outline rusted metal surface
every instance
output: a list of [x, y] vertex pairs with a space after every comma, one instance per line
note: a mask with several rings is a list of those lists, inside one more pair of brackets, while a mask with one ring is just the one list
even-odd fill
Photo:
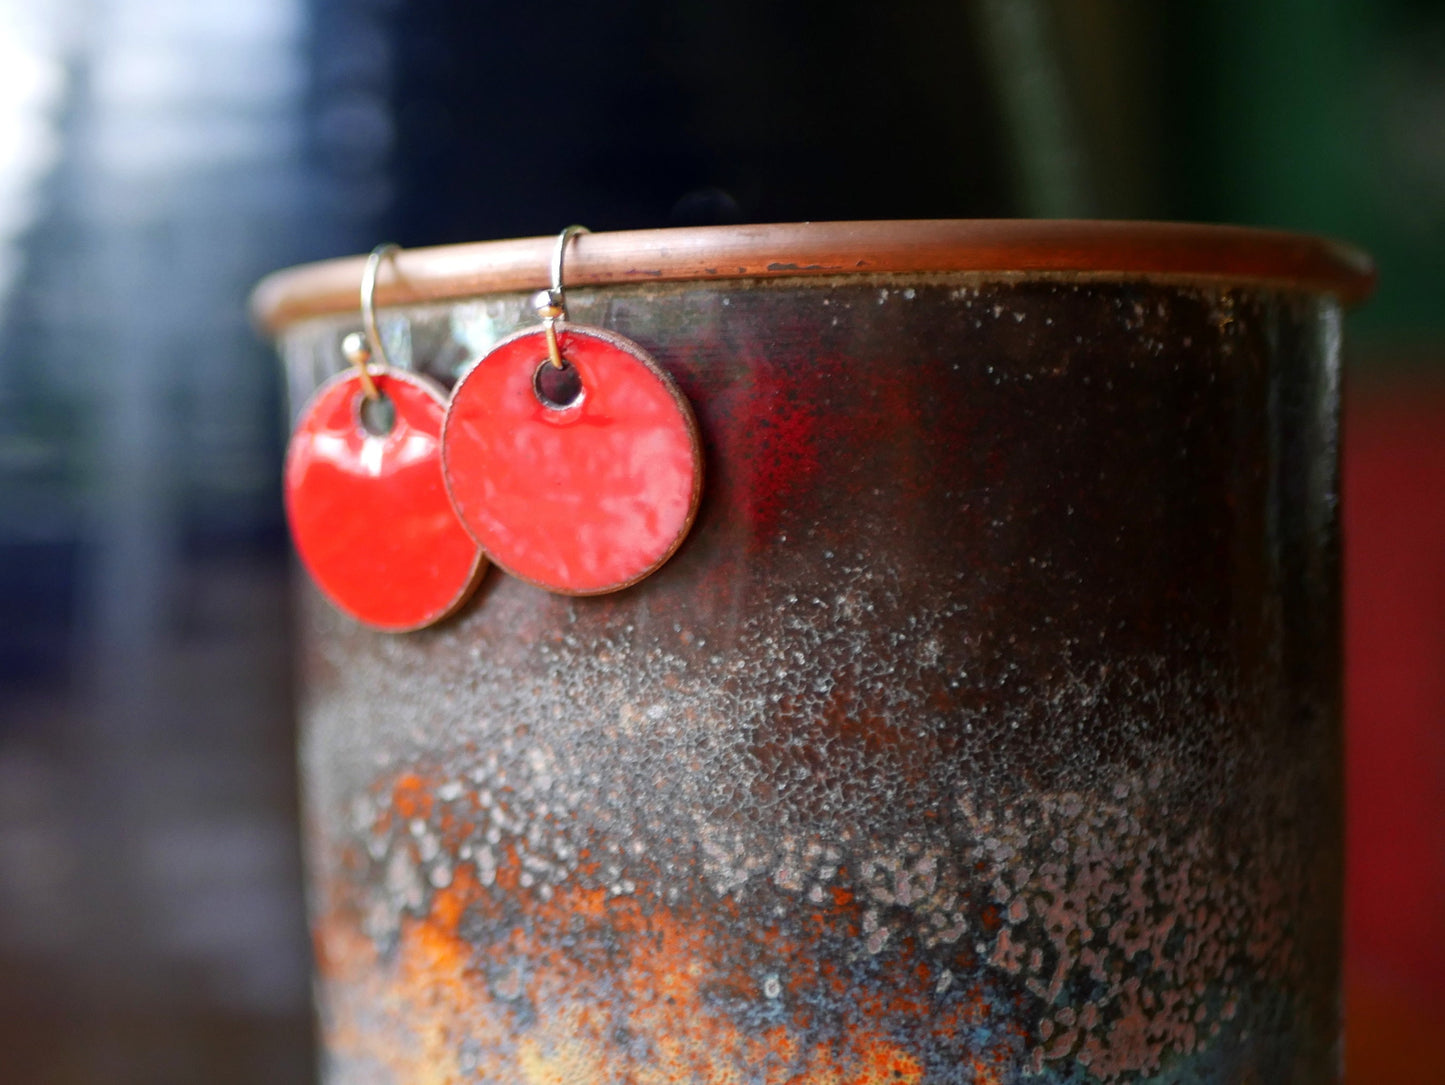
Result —
[[[306, 610], [304, 750], [314, 925], [329, 1082], [661, 1083], [1318, 1082], [1336, 1079], [1340, 861], [1335, 381], [1340, 313], [1332, 301], [1243, 290], [950, 276], [621, 286], [572, 294], [573, 317], [633, 337], [674, 374], [698, 412], [710, 486], [687, 544], [652, 578], [613, 597], [562, 598], [494, 573], [455, 619], [406, 637], [368, 633], [313, 598]], [[520, 295], [409, 311], [413, 358], [446, 382], [471, 353], [530, 319]], [[336, 367], [343, 321], [296, 324], [282, 342], [297, 391]]]

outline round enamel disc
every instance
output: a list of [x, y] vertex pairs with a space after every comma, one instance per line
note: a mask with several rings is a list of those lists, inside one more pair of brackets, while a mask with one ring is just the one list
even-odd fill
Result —
[[440, 441], [446, 407], [443, 389], [424, 377], [387, 369], [373, 379], [395, 411], [390, 431], [378, 436], [368, 430], [362, 419], [363, 387], [355, 373], [343, 373], [322, 386], [304, 410], [288, 447], [284, 479], [285, 501], [294, 541], [301, 560], [321, 590], [336, 606], [365, 624], [387, 631], [407, 631], [429, 625], [455, 610], [469, 595], [486, 567], [485, 557], [452, 510], [442, 479]]
[[[561, 594], [592, 595], [624, 588], [651, 573], [673, 553], [691, 526], [701, 489], [702, 465], [696, 426], [690, 407], [669, 376], [636, 344], [604, 330], [571, 325], [558, 332], [567, 370], [559, 375], [550, 365], [544, 332], [530, 330], [501, 341], [466, 374], [454, 389], [443, 437], [444, 474], [458, 514], [495, 563], [520, 578]], [[568, 377], [557, 391], [546, 391], [557, 376]]]

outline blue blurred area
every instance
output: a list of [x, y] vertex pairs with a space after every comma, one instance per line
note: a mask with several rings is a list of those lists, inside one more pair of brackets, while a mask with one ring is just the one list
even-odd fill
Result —
[[273, 357], [249, 328], [244, 303], [250, 284], [273, 267], [354, 248], [370, 229], [329, 178], [329, 159], [312, 152], [310, 14], [300, 0], [252, 0], [240, 5], [155, 1], [7, 0], [0, 48], [0, 188], [0, 683], [0, 1037], [5, 1081], [309, 1081], [308, 948], [303, 919], [292, 751], [287, 551], [276, 486], [284, 422]]

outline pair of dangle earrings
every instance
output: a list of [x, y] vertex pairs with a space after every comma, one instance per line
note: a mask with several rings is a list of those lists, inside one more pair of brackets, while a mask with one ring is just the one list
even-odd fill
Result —
[[351, 333], [342, 344], [352, 368], [323, 383], [301, 413], [288, 447], [283, 480], [287, 514], [298, 556], [324, 595], [339, 609], [372, 628], [395, 632], [423, 629], [465, 604], [490, 564], [548, 591], [570, 595], [599, 595], [633, 585], [660, 567], [676, 550], [692, 525], [701, 492], [702, 462], [696, 422], [689, 404], [672, 379], [638, 344], [605, 329], [568, 323], [562, 279], [566, 248], [586, 228], [572, 225], [558, 236], [551, 263], [551, 286], [534, 299], [542, 324], [504, 337], [469, 367], [450, 393], [428, 377], [389, 365], [378, 329], [374, 301], [379, 264], [398, 249], [380, 245], [366, 261], [360, 291], [364, 334]]

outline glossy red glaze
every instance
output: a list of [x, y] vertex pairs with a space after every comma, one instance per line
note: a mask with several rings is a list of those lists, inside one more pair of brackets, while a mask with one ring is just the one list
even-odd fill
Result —
[[560, 409], [541, 402], [534, 387], [535, 376], [548, 355], [542, 331], [527, 331], [503, 340], [461, 379], [454, 390], [443, 437], [445, 478], [458, 514], [495, 563], [520, 578], [559, 593], [589, 596], [623, 588], [652, 572], [674, 552], [691, 525], [700, 492], [702, 471], [695, 419], [673, 381], [635, 343], [600, 329], [572, 327], [559, 333], [562, 352], [581, 378], [583, 390], [577, 402]]
[[486, 566], [485, 558], [452, 509], [441, 476], [440, 438], [446, 410], [444, 391], [430, 379], [390, 369], [375, 378], [378, 387], [395, 405], [395, 425], [385, 437], [369, 434], [361, 422], [362, 386], [355, 373], [343, 373], [322, 386], [304, 410], [289, 445], [285, 469], [285, 500], [293, 538], [302, 561], [322, 591], [342, 611], [368, 625], [388, 631], [406, 631], [432, 624], [456, 609], [468, 597]]

